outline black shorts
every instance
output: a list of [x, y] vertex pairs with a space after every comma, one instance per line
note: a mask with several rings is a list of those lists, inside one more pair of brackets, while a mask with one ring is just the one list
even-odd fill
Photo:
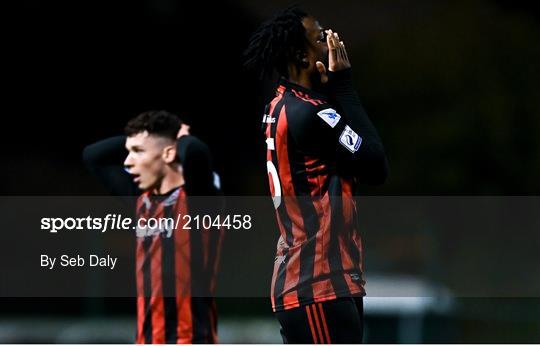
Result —
[[285, 311], [275, 312], [281, 326], [281, 333], [284, 343], [303, 344], [351, 343], [356, 344], [362, 343], [363, 333], [363, 301], [362, 297], [346, 297], [320, 303], [316, 303]]

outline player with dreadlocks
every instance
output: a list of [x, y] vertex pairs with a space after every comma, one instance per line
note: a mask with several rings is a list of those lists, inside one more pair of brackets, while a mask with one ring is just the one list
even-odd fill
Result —
[[245, 52], [245, 66], [263, 78], [270, 75], [275, 71], [281, 76], [275, 98], [266, 106], [263, 123], [267, 147], [267, 164], [270, 186], [280, 232], [271, 288], [272, 307], [280, 323], [282, 335], [285, 343], [361, 343], [363, 334], [363, 300], [364, 292], [362, 243], [357, 224], [356, 206], [353, 194], [358, 183], [377, 185], [386, 181], [388, 166], [383, 146], [377, 132], [364, 110], [352, 85], [351, 69], [345, 46], [335, 31], [323, 29], [316, 19], [293, 6], [281, 12], [265, 23], [254, 33]]

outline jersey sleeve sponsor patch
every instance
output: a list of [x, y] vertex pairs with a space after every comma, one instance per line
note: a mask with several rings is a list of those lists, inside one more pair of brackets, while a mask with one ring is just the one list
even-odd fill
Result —
[[354, 131], [347, 125], [340, 136], [339, 140], [340, 144], [347, 148], [350, 152], [355, 153], [359, 148], [362, 142], [362, 138]]
[[324, 121], [333, 128], [337, 125], [336, 124], [340, 121], [341, 116], [335, 110], [331, 108], [327, 108], [327, 109], [322, 110], [317, 113], [320, 118], [324, 120]]

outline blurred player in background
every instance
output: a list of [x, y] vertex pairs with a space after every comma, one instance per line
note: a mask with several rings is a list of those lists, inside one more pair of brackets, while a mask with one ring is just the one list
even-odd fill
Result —
[[245, 67], [257, 72], [261, 78], [276, 72], [281, 76], [275, 97], [266, 107], [263, 119], [263, 129], [266, 137], [268, 175], [280, 232], [271, 288], [272, 307], [280, 323], [282, 335], [285, 343], [361, 343], [363, 334], [363, 301], [364, 291], [362, 243], [357, 224], [357, 214], [353, 193], [358, 183], [381, 184], [386, 180], [388, 168], [383, 146], [376, 130], [362, 107], [352, 84], [351, 67], [344, 44], [336, 32], [323, 29], [316, 19], [293, 6], [281, 12], [265, 23], [254, 33], [245, 52]]
[[[119, 196], [140, 196], [136, 203], [137, 218], [172, 218], [176, 220], [178, 214], [185, 215], [201, 212], [207, 213], [212, 208], [204, 203], [191, 203], [190, 196], [219, 196], [219, 187], [215, 185], [209, 148], [201, 141], [189, 133], [189, 127], [175, 115], [165, 111], [150, 111], [141, 114], [128, 122], [125, 131], [126, 135], [102, 140], [85, 148], [83, 158], [88, 168], [107, 188], [112, 194]], [[212, 298], [222, 237], [221, 231], [211, 230], [155, 230], [138, 228], [136, 245], [137, 323], [136, 342], [148, 344], [179, 343], [217, 343], [217, 319], [215, 302]]]

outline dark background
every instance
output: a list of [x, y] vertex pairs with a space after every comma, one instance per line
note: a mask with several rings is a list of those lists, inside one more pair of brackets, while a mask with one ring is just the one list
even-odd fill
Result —
[[[101, 138], [121, 133], [126, 120], [147, 109], [166, 109], [180, 114], [192, 127], [192, 132], [210, 145], [227, 195], [267, 195], [263, 139], [259, 129], [264, 101], [270, 97], [256, 81], [241, 70], [241, 54], [251, 33], [266, 16], [287, 5], [287, 1], [258, 2], [234, 0], [214, 2], [161, 0], [113, 1], [44, 1], [27, 0], [2, 3], [2, 164], [0, 188], [1, 195], [75, 195], [98, 194], [105, 192], [84, 169], [79, 158], [84, 146]], [[390, 179], [383, 187], [361, 187], [359, 195], [535, 195], [539, 192], [540, 160], [540, 90], [537, 85], [540, 75], [540, 6], [533, 2], [478, 0], [474, 1], [307, 1], [300, 4], [326, 27], [334, 28], [347, 43], [357, 89], [385, 144], [391, 167]], [[539, 342], [538, 299], [482, 299], [463, 299], [463, 310], [453, 322], [457, 342]], [[45, 312], [97, 316], [101, 314], [127, 312], [134, 308], [131, 301], [80, 300], [64, 302], [45, 300], [10, 302], [1, 305], [5, 317]], [[240, 305], [254, 314], [269, 315], [266, 301]], [[221, 301], [222, 312], [242, 314], [236, 302]]]

